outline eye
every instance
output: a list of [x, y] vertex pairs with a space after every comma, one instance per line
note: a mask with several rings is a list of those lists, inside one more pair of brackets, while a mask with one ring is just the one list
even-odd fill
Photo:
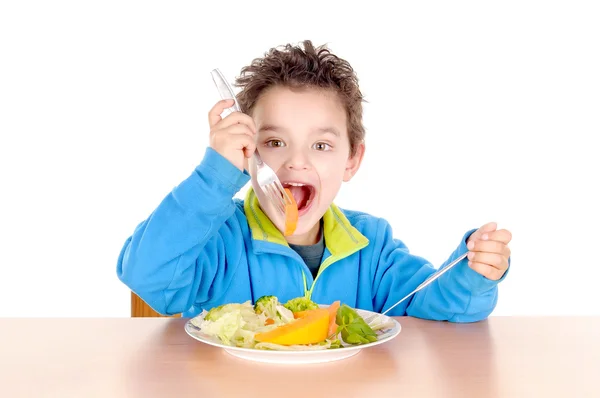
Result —
[[332, 149], [330, 145], [324, 142], [318, 142], [313, 145], [313, 148], [319, 151], [328, 151]]
[[265, 144], [266, 146], [271, 147], [284, 147], [285, 145], [286, 144], [282, 141], [277, 139], [271, 139], [273, 140], [268, 140]]

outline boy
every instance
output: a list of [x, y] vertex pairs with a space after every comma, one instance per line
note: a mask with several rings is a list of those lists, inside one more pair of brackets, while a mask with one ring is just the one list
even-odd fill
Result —
[[[189, 177], [172, 191], [126, 241], [118, 260], [117, 272], [120, 279], [156, 311], [166, 315], [180, 313], [187, 318], [224, 303], [253, 301], [264, 295], [275, 295], [283, 302], [303, 295], [322, 305], [338, 300], [352, 307], [382, 312], [410, 292], [436, 270], [427, 261], [411, 254], [402, 242], [393, 238], [391, 227], [386, 221], [364, 213], [340, 209], [332, 203], [342, 183], [351, 179], [359, 169], [365, 149], [362, 119], [362, 97], [354, 71], [349, 64], [322, 47], [314, 48], [309, 40], [301, 46], [276, 47], [243, 69], [236, 83], [243, 88], [238, 98], [243, 113], [235, 112], [222, 119], [221, 113], [234, 104], [232, 100], [218, 102], [209, 112], [210, 144], [202, 160]], [[497, 285], [505, 276], [509, 262], [511, 233], [491, 223], [466, 233], [446, 264], [469, 250], [469, 257], [430, 285], [390, 311], [389, 315], [406, 315], [428, 319], [458, 322], [472, 322], [484, 319], [494, 310], [497, 299]], [[255, 176], [248, 162], [255, 149], [291, 191], [298, 205], [299, 217], [293, 236], [283, 237], [284, 221], [258, 188]], [[250, 179], [253, 185], [243, 201], [232, 198]]]

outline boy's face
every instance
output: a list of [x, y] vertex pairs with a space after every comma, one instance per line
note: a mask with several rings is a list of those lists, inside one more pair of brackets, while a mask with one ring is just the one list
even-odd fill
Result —
[[[333, 92], [314, 89], [293, 90], [280, 86], [269, 89], [261, 96], [254, 108], [252, 114], [257, 130], [257, 149], [265, 163], [275, 171], [283, 186], [290, 189], [297, 203], [299, 216], [297, 227], [293, 236], [288, 237], [289, 243], [302, 244], [314, 244], [318, 236], [320, 220], [335, 198], [343, 181], [349, 181], [359, 168], [365, 147], [360, 145], [356, 155], [351, 158], [345, 110], [341, 102]], [[252, 183], [262, 209], [282, 232], [285, 228], [285, 217], [276, 210], [258, 187], [255, 174], [255, 166], [251, 164]]]

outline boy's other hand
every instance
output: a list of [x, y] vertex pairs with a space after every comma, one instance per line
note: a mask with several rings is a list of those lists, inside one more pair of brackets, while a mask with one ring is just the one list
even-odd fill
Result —
[[213, 108], [209, 111], [208, 117], [210, 129], [210, 147], [227, 159], [243, 172], [246, 158], [250, 158], [253, 154], [256, 148], [255, 140], [256, 128], [252, 118], [245, 114], [238, 112], [234, 112], [224, 118], [220, 117], [224, 110], [233, 106], [234, 102], [232, 99], [218, 101]]
[[504, 229], [497, 230], [497, 224], [493, 222], [484, 225], [472, 234], [467, 240], [469, 267], [490, 280], [500, 280], [508, 268], [508, 260], [511, 254], [510, 249], [508, 245], [512, 238], [512, 234], [508, 230]]

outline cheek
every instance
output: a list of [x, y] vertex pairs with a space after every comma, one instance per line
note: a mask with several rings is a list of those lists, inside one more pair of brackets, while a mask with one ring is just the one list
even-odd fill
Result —
[[336, 154], [337, 156], [322, 156], [317, 159], [314, 159], [313, 165], [317, 168], [322, 179], [334, 180], [337, 179], [342, 180], [345, 171], [346, 163], [347, 159], [343, 156]]
[[330, 167], [328, 168], [324, 168], [319, 174], [320, 179], [325, 182], [326, 181], [327, 183], [337, 185], [338, 183], [341, 184], [343, 175], [343, 170], [335, 169]]
[[286, 157], [285, 151], [282, 149], [273, 150], [272, 148], [267, 150], [263, 149], [259, 151], [259, 152], [263, 162], [267, 163], [272, 169], [276, 171], [284, 165]]
[[339, 165], [339, 162], [335, 162], [327, 161], [317, 167], [319, 177], [321, 184], [321, 189], [323, 193], [328, 193], [331, 195], [335, 195], [340, 187], [342, 183], [344, 175], [345, 167], [340, 166], [334, 167], [332, 165]]

